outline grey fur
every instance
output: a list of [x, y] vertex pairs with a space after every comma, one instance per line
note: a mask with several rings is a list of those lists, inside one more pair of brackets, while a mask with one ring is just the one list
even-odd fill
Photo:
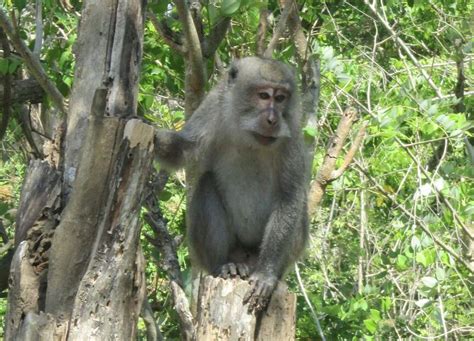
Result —
[[[307, 197], [306, 191], [309, 169], [305, 155], [301, 126], [301, 115], [294, 73], [288, 66], [278, 61], [253, 57], [249, 57], [234, 62], [226, 76], [208, 95], [180, 133], [161, 130], [157, 133], [157, 148], [159, 160], [172, 167], [187, 166], [192, 172], [193, 179], [187, 215], [188, 238], [193, 263], [210, 273], [226, 278], [238, 275], [244, 278], [250, 274], [252, 288], [245, 298], [250, 310], [260, 310], [265, 308], [278, 281], [301, 253], [306, 243], [308, 234]], [[284, 93], [285, 97], [281, 104], [272, 99], [271, 109], [260, 110], [259, 103], [268, 103], [255, 97], [260, 88], [272, 94]], [[267, 142], [267, 136], [274, 137], [268, 145], [261, 145], [255, 134]], [[270, 114], [278, 120], [275, 126], [270, 126]]]

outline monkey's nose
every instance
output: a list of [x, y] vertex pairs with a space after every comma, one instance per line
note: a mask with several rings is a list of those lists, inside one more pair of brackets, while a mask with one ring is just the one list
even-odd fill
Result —
[[275, 113], [272, 112], [267, 116], [266, 120], [269, 125], [269, 126], [273, 127], [278, 123], [278, 119]]

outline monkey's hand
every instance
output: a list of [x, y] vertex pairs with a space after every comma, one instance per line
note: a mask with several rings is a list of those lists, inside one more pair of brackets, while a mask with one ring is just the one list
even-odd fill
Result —
[[185, 162], [184, 157], [184, 152], [192, 147], [193, 143], [184, 137], [180, 133], [164, 129], [157, 129], [155, 136], [155, 153], [158, 160], [159, 161], [164, 164], [165, 168], [175, 169], [183, 167]]
[[247, 264], [243, 263], [229, 263], [222, 265], [218, 271], [217, 272], [217, 276], [225, 279], [239, 277], [243, 279], [244, 279], [248, 278], [249, 274], [249, 268]]
[[272, 294], [278, 283], [278, 278], [275, 276], [262, 273], [254, 273], [250, 276], [250, 280], [249, 280], [251, 287], [244, 297], [243, 303], [248, 305], [248, 312], [257, 312], [261, 311], [266, 310], [270, 301]]

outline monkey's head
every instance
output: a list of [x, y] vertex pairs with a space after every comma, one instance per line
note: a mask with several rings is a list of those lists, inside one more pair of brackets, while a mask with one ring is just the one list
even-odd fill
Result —
[[[234, 62], [229, 69], [226, 81], [227, 101], [226, 115], [228, 115], [227, 120], [231, 120], [232, 127], [238, 135], [240, 143], [245, 142], [250, 145], [262, 147], [275, 146], [298, 133], [300, 122], [300, 112], [298, 105], [295, 76], [290, 67], [279, 61], [254, 57], [247, 57]], [[248, 141], [242, 141], [243, 137]]]

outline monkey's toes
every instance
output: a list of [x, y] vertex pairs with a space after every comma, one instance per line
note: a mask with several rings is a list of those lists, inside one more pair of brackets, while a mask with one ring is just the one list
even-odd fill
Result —
[[256, 279], [251, 279], [250, 283], [251, 287], [244, 297], [243, 303], [248, 305], [248, 309], [249, 313], [262, 311], [267, 309], [267, 308], [276, 285], [273, 281], [269, 281]]
[[225, 279], [239, 277], [243, 279], [244, 279], [248, 278], [249, 274], [249, 267], [244, 263], [229, 263], [222, 265], [222, 266], [218, 272], [218, 277], [221, 277]]

